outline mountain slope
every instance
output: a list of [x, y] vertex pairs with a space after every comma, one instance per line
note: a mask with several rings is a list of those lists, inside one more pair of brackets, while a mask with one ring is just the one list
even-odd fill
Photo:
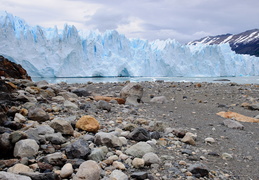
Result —
[[201, 39], [189, 42], [188, 45], [204, 44], [211, 45], [216, 44], [229, 43], [231, 47], [232, 50], [239, 54], [245, 54], [254, 55], [258, 57], [259, 57], [259, 29], [252, 29], [254, 30], [249, 30], [235, 35], [229, 34], [220, 35], [216, 36], [208, 36]]

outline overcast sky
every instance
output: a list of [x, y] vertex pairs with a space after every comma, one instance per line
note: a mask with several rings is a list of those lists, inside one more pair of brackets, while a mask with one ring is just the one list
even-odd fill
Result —
[[80, 30], [93, 30], [98, 29], [102, 32], [108, 29], [114, 29], [130, 38], [138, 38], [151, 40], [158, 39], [164, 40], [168, 38], [175, 39], [182, 43], [201, 38], [208, 35], [216, 35], [228, 33], [239, 33], [250, 29], [259, 28], [259, 0], [0, 0], [1, 9], [20, 17], [26, 21], [29, 25], [39, 25], [45, 27], [54, 27], [55, 24], [59, 28], [63, 28], [64, 24], [75, 25]]

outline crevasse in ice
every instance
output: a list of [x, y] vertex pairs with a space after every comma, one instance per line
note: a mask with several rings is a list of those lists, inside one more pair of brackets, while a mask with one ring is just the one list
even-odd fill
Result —
[[203, 76], [209, 77], [224, 76], [250, 76], [259, 75], [259, 58], [247, 55], [239, 55], [232, 51], [228, 44], [214, 45], [183, 45], [176, 41], [170, 39], [163, 41], [162, 40], [150, 41], [138, 39], [128, 39], [123, 35], [114, 30], [106, 31], [104, 34], [97, 31], [91, 31], [87, 32], [79, 31], [73, 26], [65, 25], [62, 31], [55, 28], [45, 28], [38, 26], [29, 26], [25, 21], [6, 12], [1, 11], [0, 14], [0, 54], [13, 61], [22, 65], [27, 71], [30, 76], [37, 77], [76, 77], [99, 76], [178, 76], [192, 77]]

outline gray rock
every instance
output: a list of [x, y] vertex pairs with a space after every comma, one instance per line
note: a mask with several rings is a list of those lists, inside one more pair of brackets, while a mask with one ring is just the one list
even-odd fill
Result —
[[88, 145], [87, 141], [83, 139], [80, 139], [72, 143], [65, 147], [65, 151], [68, 158], [70, 159], [77, 158], [86, 159], [87, 157], [91, 152], [91, 150]]
[[40, 173], [36, 172], [34, 173], [19, 173], [26, 176], [27, 176], [33, 180], [55, 180], [59, 179], [58, 175], [53, 172], [45, 173]]
[[103, 100], [99, 100], [101, 101], [98, 101], [97, 106], [98, 108], [104, 110], [111, 111], [111, 105], [107, 102]]
[[150, 101], [150, 102], [157, 103], [161, 103], [162, 104], [168, 102], [166, 97], [164, 96], [159, 96], [157, 97], [153, 97]]
[[55, 132], [53, 128], [48, 125], [39, 125], [41, 126], [37, 126], [36, 128], [39, 135], [52, 134]]
[[100, 148], [94, 148], [91, 152], [91, 153], [88, 157], [89, 160], [93, 160], [97, 162], [101, 161], [105, 159], [105, 155], [106, 155], [102, 149]]
[[14, 156], [17, 157], [32, 157], [38, 154], [39, 146], [35, 140], [31, 139], [24, 139], [26, 140], [21, 140], [15, 144], [14, 151]]
[[148, 173], [146, 172], [135, 172], [131, 174], [131, 178], [134, 178], [138, 180], [144, 180], [148, 178]]
[[73, 178], [73, 180], [83, 180], [81, 179], [90, 180], [99, 180], [100, 178], [101, 173], [101, 169], [98, 164], [97, 162], [90, 160], [88, 160], [81, 164], [76, 174]]
[[253, 104], [249, 106], [249, 109], [254, 110], [259, 110], [259, 103], [255, 104]]
[[63, 134], [64, 135], [73, 135], [74, 131], [74, 130], [72, 126], [69, 122], [65, 120], [59, 119], [55, 118], [57, 119], [52, 120], [50, 124], [51, 127], [57, 132], [59, 132]]
[[65, 98], [62, 96], [54, 96], [56, 97], [52, 97], [52, 101], [57, 102], [65, 102]]
[[63, 166], [66, 162], [66, 156], [60, 152], [54, 152], [56, 153], [49, 154], [44, 157], [43, 156], [43, 161], [46, 163], [50, 164], [54, 166]]
[[11, 133], [10, 136], [10, 141], [14, 144], [20, 140], [23, 139], [27, 139], [28, 137], [26, 133], [22, 131], [15, 131]]
[[58, 133], [50, 134], [45, 134], [45, 136], [43, 137], [47, 138], [45, 139], [51, 142], [52, 144], [56, 144], [58, 145], [62, 144], [66, 142], [66, 140], [59, 131]]
[[225, 119], [223, 122], [225, 126], [227, 126], [229, 128], [234, 129], [238, 129], [243, 130], [244, 128], [244, 126], [240, 123], [234, 120], [230, 119]]
[[80, 89], [76, 89], [71, 92], [73, 93], [80, 97], [85, 96], [83, 97], [89, 96], [92, 94], [90, 93], [84, 88], [78, 88]]
[[42, 108], [31, 108], [29, 109], [28, 118], [35, 121], [42, 122], [49, 120], [49, 114], [45, 112]]
[[10, 140], [10, 134], [8, 133], [2, 133], [4, 134], [0, 134], [0, 147], [1, 151], [0, 156], [1, 157], [5, 158], [9, 156], [12, 156], [13, 152], [13, 148], [14, 148]]
[[194, 176], [197, 178], [201, 177], [208, 176], [209, 172], [208, 167], [205, 165], [201, 163], [197, 163], [197, 164], [190, 165], [187, 170], [191, 172], [193, 175]]
[[122, 143], [118, 137], [111, 133], [100, 132], [95, 135], [95, 144], [100, 145], [104, 145], [108, 147], [121, 147], [122, 145]]
[[49, 83], [45, 80], [40, 81], [36, 82], [37, 87], [43, 89], [47, 89], [49, 87]]
[[126, 150], [126, 154], [132, 155], [132, 156], [141, 158], [145, 155], [144, 154], [151, 152], [155, 151], [154, 150], [148, 143], [144, 142], [140, 142], [132, 146]]
[[71, 109], [78, 109], [78, 105], [76, 105], [76, 104], [71, 102], [71, 101], [66, 100], [64, 103], [64, 107]]
[[146, 141], [150, 140], [150, 135], [148, 131], [144, 128], [139, 127], [137, 128], [136, 128], [131, 132], [129, 136], [130, 138], [131, 139], [137, 141]]
[[128, 84], [124, 87], [122, 89], [120, 93], [120, 97], [124, 99], [126, 99], [126, 103], [136, 105], [141, 102], [141, 99], [143, 95], [143, 88], [140, 84], [136, 83], [130, 83]]
[[150, 153], [146, 153], [143, 157], [144, 161], [145, 161], [145, 165], [158, 164], [162, 161], [160, 159], [155, 153], [151, 152], [148, 152]]
[[0, 179], [3, 180], [31, 180], [31, 178], [27, 176], [20, 175], [8, 172], [0, 171]]
[[26, 135], [27, 133], [28, 139], [34, 139], [39, 145], [41, 141], [43, 144], [45, 141], [44, 137], [39, 136], [38, 130], [35, 128], [31, 128], [25, 131]]
[[128, 180], [128, 176], [120, 170], [113, 170], [111, 174], [110, 175], [110, 179], [115, 180]]
[[159, 132], [155, 131], [153, 132], [152, 132], [150, 136], [152, 140], [153, 139], [157, 139], [156, 140], [160, 138], [161, 138], [161, 136]]
[[66, 91], [67, 92], [61, 92], [57, 95], [60, 95], [66, 99], [67, 100], [71, 98], [79, 99], [78, 98], [78, 97], [75, 93], [71, 93]]

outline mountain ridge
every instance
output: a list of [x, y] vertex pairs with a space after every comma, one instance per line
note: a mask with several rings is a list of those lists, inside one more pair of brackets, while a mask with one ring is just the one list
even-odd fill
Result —
[[211, 45], [216, 44], [229, 43], [230, 46], [232, 50], [239, 54], [244, 54], [253, 55], [259, 57], [259, 29], [252, 29], [236, 34], [225, 34], [213, 36], [207, 36], [202, 38], [198, 40], [190, 41], [192, 42], [187, 43], [187, 45], [193, 45], [202, 44]]

